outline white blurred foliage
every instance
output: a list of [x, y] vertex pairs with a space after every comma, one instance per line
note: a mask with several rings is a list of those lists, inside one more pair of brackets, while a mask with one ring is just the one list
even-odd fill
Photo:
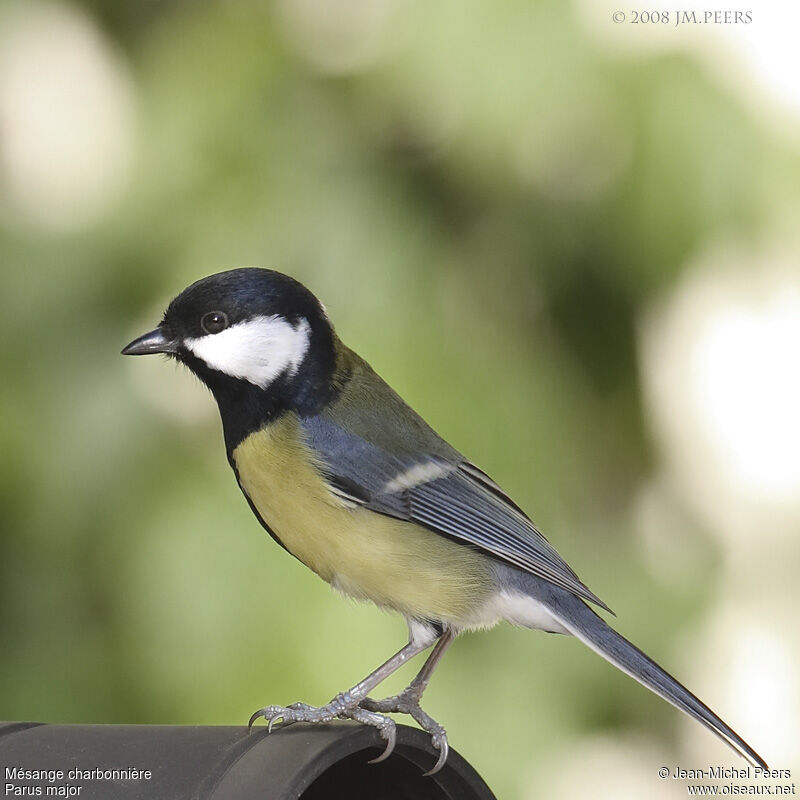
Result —
[[320, 71], [336, 74], [344, 74], [363, 69], [385, 53], [385, 33], [396, 4], [396, 0], [342, 0], [332, 3], [321, 0], [277, 0], [278, 18], [287, 37], [307, 61]]
[[[701, 695], [725, 720], [757, 750], [772, 768], [789, 768], [796, 774], [800, 749], [800, 694], [796, 677], [800, 672], [800, 630], [797, 626], [793, 584], [784, 586], [766, 585], [756, 572], [728, 576], [726, 589], [719, 607], [692, 636], [683, 651], [690, 655], [685, 673], [689, 687], [714, 687], [714, 696]], [[684, 744], [686, 763], [708, 764], [725, 763], [742, 768], [747, 764], [691, 720], [684, 720], [680, 740]], [[744, 579], [757, 582], [752, 591], [741, 591], [748, 586]]]
[[[716, 246], [697, 259], [671, 293], [645, 314], [640, 327], [640, 352], [646, 413], [663, 458], [663, 480], [675, 505], [689, 508], [723, 543], [722, 593], [709, 616], [681, 649], [691, 666], [685, 672], [688, 684], [776, 768], [793, 768], [791, 760], [800, 750], [800, 702], [796, 677], [800, 672], [800, 639], [795, 618], [800, 520], [800, 375], [797, 365], [800, 351], [800, 274], [793, 246], [774, 247], [757, 252], [735, 246]], [[685, 765], [731, 764], [740, 768], [746, 764], [690, 720], [682, 720]], [[663, 553], [682, 537], [664, 526], [670, 517], [659, 503], [651, 509], [661, 530], [658, 549]]]
[[692, 267], [671, 295], [645, 315], [641, 327], [640, 347], [647, 417], [664, 456], [667, 473], [689, 504], [712, 530], [727, 539], [735, 535], [748, 551], [769, 541], [794, 541], [800, 516], [800, 375], [796, 365], [800, 346], [800, 272], [792, 256], [773, 252], [753, 253], [722, 247], [707, 253]]
[[[657, 4], [626, 5], [615, 0], [576, 0], [577, 15], [589, 31], [616, 53], [650, 55], [655, 51], [685, 50], [698, 59], [714, 77], [759, 110], [763, 110], [767, 99], [773, 111], [781, 107], [796, 120], [800, 119], [800, 82], [796, 79], [800, 69], [800, 50], [797, 46], [797, 31], [800, 26], [800, 4], [776, 0], [761, 0], [757, 4], [746, 0], [735, 0], [720, 6], [693, 5], [677, 0], [666, 0]], [[633, 23], [633, 9], [643, 12], [669, 12], [669, 23], [643, 21]], [[678, 12], [694, 11], [699, 21], [695, 24], [675, 24]], [[725, 16], [705, 22], [706, 11], [732, 12], [726, 23]], [[752, 22], [734, 21], [737, 10], [741, 15], [750, 11]], [[772, 122], [781, 122], [771, 113], [765, 117]], [[619, 12], [625, 15], [624, 21], [615, 21]]]
[[670, 754], [640, 736], [635, 739], [609, 736], [584, 738], [563, 749], [555, 763], [549, 761], [545, 777], [541, 777], [541, 766], [537, 766], [537, 775], [531, 776], [527, 790], [522, 795], [525, 799], [548, 798], [607, 800], [674, 800], [685, 797], [685, 787], [672, 779], [660, 779], [657, 769], [671, 764]]
[[134, 142], [135, 109], [133, 83], [127, 68], [86, 13], [68, 5], [30, 1], [0, 8], [0, 205], [26, 223], [46, 229], [70, 230], [95, 222], [121, 189], [130, 171]]

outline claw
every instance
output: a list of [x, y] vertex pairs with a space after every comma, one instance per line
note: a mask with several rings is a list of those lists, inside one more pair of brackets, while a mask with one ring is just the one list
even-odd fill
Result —
[[376, 764], [384, 761], [390, 757], [395, 749], [396, 741], [396, 731], [393, 725], [385, 731], [381, 729], [380, 731], [381, 735], [387, 740], [387, 744], [382, 754], [368, 762], [370, 764]]
[[[425, 773], [425, 777], [433, 775], [442, 769], [448, 757], [449, 747], [445, 729], [423, 711], [419, 704], [419, 698], [420, 692], [413, 685], [398, 695], [378, 700], [368, 697], [361, 701], [360, 708], [370, 712], [395, 713], [403, 713], [408, 714], [419, 724], [422, 729], [430, 734], [433, 747], [439, 751], [439, 756], [432, 769]], [[382, 760], [387, 756], [383, 755], [374, 761]]]
[[440, 771], [446, 762], [449, 752], [449, 745], [446, 736], [438, 737], [433, 735], [432, 740], [433, 746], [440, 751], [438, 760], [432, 769], [422, 774], [425, 777], [429, 777]]
[[274, 724], [279, 720], [283, 720], [288, 726], [293, 720], [286, 722], [285, 718], [287, 709], [275, 706], [269, 706], [258, 710], [252, 715], [248, 723], [248, 732], [250, 732], [254, 724], [259, 717], [263, 717], [268, 724], [267, 729], [271, 734]]
[[386, 740], [387, 744], [383, 752], [377, 757], [367, 763], [374, 764], [379, 763], [389, 758], [394, 750], [396, 742], [396, 725], [392, 719], [381, 714], [357, 706], [343, 712], [340, 716], [346, 717], [363, 724], [371, 726], [376, 728], [383, 739]]
[[248, 725], [248, 733], [250, 733], [254, 724], [259, 717], [264, 716], [266, 709], [262, 708], [253, 713], [249, 720]]

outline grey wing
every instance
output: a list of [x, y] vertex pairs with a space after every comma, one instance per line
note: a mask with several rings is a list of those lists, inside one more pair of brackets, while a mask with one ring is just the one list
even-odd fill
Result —
[[320, 461], [333, 490], [344, 500], [390, 516], [417, 523], [439, 534], [480, 549], [495, 557], [565, 589], [609, 611], [608, 606], [586, 587], [530, 520], [487, 475], [465, 460], [451, 460], [425, 453], [392, 454], [373, 442], [347, 431], [323, 415], [300, 420], [307, 440]]

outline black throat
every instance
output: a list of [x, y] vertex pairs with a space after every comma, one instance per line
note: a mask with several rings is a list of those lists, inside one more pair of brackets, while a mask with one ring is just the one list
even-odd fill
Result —
[[334, 377], [336, 370], [336, 350], [332, 337], [318, 332], [312, 337], [311, 347], [295, 375], [281, 374], [265, 390], [243, 379], [233, 377], [209, 367], [190, 352], [182, 349], [175, 357], [184, 364], [210, 389], [217, 403], [222, 421], [225, 444], [229, 460], [237, 446], [246, 438], [289, 411], [304, 416], [312, 415], [322, 410], [337, 392]]

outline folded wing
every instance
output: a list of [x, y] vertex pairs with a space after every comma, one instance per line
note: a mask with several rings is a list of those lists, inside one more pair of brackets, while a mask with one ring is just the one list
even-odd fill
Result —
[[440, 446], [429, 448], [440, 451], [435, 455], [424, 452], [409, 452], [406, 440], [406, 450], [398, 454], [322, 415], [301, 420], [306, 437], [334, 491], [342, 500], [388, 515], [421, 525], [439, 534], [484, 551], [492, 556], [563, 588], [609, 611], [608, 606], [586, 587], [530, 520], [487, 475], [451, 450], [455, 457], [445, 458]]

